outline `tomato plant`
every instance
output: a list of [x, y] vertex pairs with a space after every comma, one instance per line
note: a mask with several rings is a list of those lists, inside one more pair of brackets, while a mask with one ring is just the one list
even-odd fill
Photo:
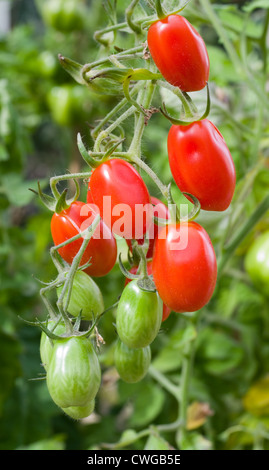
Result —
[[169, 164], [174, 180], [181, 191], [190, 193], [198, 198], [202, 209], [214, 211], [223, 211], [227, 209], [231, 203], [235, 188], [236, 176], [234, 163], [230, 152], [222, 135], [213, 123], [207, 119], [201, 121], [192, 123], [186, 126], [172, 125], [169, 131], [167, 140]]
[[[83, 271], [76, 271], [74, 278], [71, 293], [67, 309], [70, 314], [77, 318], [80, 313], [83, 320], [92, 320], [103, 312], [104, 308], [104, 302], [102, 294], [100, 289], [96, 283], [88, 274]], [[63, 288], [62, 286], [57, 289], [58, 297], [61, 293]], [[67, 299], [67, 291], [64, 297], [64, 303]]]
[[[157, 239], [160, 230], [160, 226], [156, 223], [154, 223], [153, 217], [165, 220], [169, 219], [169, 212], [168, 208], [162, 201], [155, 197], [151, 196], [150, 200], [153, 207], [153, 211], [152, 220], [148, 228], [148, 232], [143, 238], [136, 240], [138, 244], [143, 245], [148, 237], [148, 243], [149, 243], [146, 255], [148, 258], [152, 258], [153, 254], [155, 240]], [[129, 248], [132, 253], [132, 240], [128, 239], [126, 241]]]
[[148, 30], [147, 39], [149, 49], [154, 62], [163, 76], [168, 82], [186, 92], [197, 91], [205, 87], [209, 77], [209, 58], [205, 44], [201, 36], [189, 22], [185, 17], [174, 14], [158, 20], [151, 25]]
[[157, 292], [151, 292], [143, 290], [138, 285], [136, 280], [134, 280], [125, 286], [118, 304], [116, 315], [116, 326], [119, 337], [124, 344], [131, 348], [142, 348], [151, 344], [156, 337], [159, 331], [162, 319], [162, 302]]
[[122, 342], [118, 340], [115, 347], [114, 356], [115, 366], [122, 380], [128, 383], [135, 383], [143, 379], [147, 372], [151, 361], [151, 350], [149, 345], [143, 348], [130, 348]]
[[245, 268], [255, 286], [257, 287], [257, 289], [263, 292], [267, 295], [269, 295], [269, 231], [265, 231], [265, 232], [258, 236], [254, 241], [250, 247], [245, 257]]
[[212, 296], [215, 288], [217, 276], [217, 265], [215, 252], [211, 241], [206, 231], [196, 222], [182, 222], [178, 224], [173, 224], [163, 228], [163, 233], [156, 241], [152, 267], [152, 271], [155, 284], [161, 298], [166, 305], [176, 312], [193, 312], [200, 309], [208, 303]]
[[[121, 159], [112, 158], [107, 161], [99, 165], [92, 173], [89, 183], [88, 197], [98, 206], [101, 216], [114, 233], [129, 239], [141, 238], [146, 232], [150, 222], [147, 212], [149, 212], [150, 206], [150, 197], [145, 183], [133, 165]], [[142, 212], [145, 206], [146, 212]]]
[[[164, 321], [167, 319], [171, 312], [171, 310], [168, 306], [163, 303], [163, 310], [162, 317], [162, 321]], [[147, 271], [148, 275], [152, 275], [152, 260], [148, 260], [147, 265]], [[138, 269], [138, 266], [134, 266], [130, 269], [130, 273], [132, 274], [136, 274]], [[131, 282], [131, 279], [126, 278], [125, 282], [125, 286], [126, 285]]]
[[61, 408], [78, 407], [85, 407], [94, 399], [99, 389], [101, 380], [101, 373], [99, 361], [97, 355], [91, 342], [88, 338], [75, 336], [70, 338], [55, 340], [51, 357], [47, 373], [47, 384], [49, 392], [54, 402]]
[[[107, 226], [101, 220], [97, 229], [97, 235], [92, 237], [89, 242], [81, 260], [81, 265], [91, 262], [91, 264], [85, 271], [90, 275], [99, 277], [108, 273], [113, 267], [116, 261], [117, 253], [117, 247], [115, 238]], [[90, 226], [93, 221], [92, 219], [98, 214], [91, 205], [88, 205], [80, 201], [75, 201], [68, 208], [61, 211], [60, 213], [54, 212], [51, 221], [51, 232], [54, 243], [56, 246], [64, 242], [77, 235]], [[68, 263], [72, 263], [73, 259], [78, 252], [83, 240], [80, 238], [62, 247], [58, 250], [63, 259]]]

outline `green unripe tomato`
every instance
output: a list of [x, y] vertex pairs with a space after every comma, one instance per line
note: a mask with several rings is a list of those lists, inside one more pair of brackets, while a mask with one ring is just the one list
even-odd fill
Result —
[[101, 371], [98, 358], [94, 348], [90, 340], [84, 337], [75, 336], [73, 337], [55, 341], [52, 354], [47, 373], [47, 386], [52, 399], [60, 408], [79, 407], [85, 407], [94, 399], [99, 389], [101, 381]]
[[260, 291], [269, 296], [269, 231], [266, 231], [257, 238], [250, 247], [245, 257], [245, 261], [244, 262], [246, 271], [249, 275], [253, 283]]
[[47, 0], [42, 3], [41, 11], [43, 18], [46, 24], [59, 31], [66, 33], [82, 29], [85, 23], [85, 11], [82, 2], [78, 0]]
[[149, 345], [143, 348], [134, 349], [127, 346], [119, 340], [118, 340], [115, 348], [114, 355], [115, 366], [122, 380], [128, 383], [135, 383], [143, 379], [147, 372], [151, 361], [151, 350]]
[[137, 285], [137, 280], [134, 280], [126, 285], [119, 301], [116, 316], [116, 326], [119, 337], [124, 344], [131, 348], [142, 348], [148, 346], [156, 337], [160, 328], [162, 320], [162, 316], [163, 304], [157, 292], [151, 292], [143, 290]]
[[72, 418], [76, 420], [80, 419], [85, 418], [91, 415], [94, 410], [95, 406], [95, 399], [92, 399], [87, 405], [74, 407], [62, 408], [63, 412]]
[[[102, 294], [98, 286], [95, 282], [89, 275], [82, 271], [77, 271], [74, 277], [70, 298], [67, 311], [72, 315], [76, 317], [82, 312], [82, 319], [91, 320], [95, 317], [102, 313], [104, 309], [104, 303]], [[57, 294], [59, 298], [59, 296], [64, 286], [60, 286], [62, 287], [57, 288]], [[67, 298], [67, 291], [64, 297], [64, 302]]]
[[47, 97], [47, 101], [53, 120], [58, 124], [62, 126], [67, 126], [79, 123], [84, 121], [91, 107], [91, 104], [88, 90], [81, 85], [66, 84], [52, 87], [49, 91]]
[[[42, 331], [40, 341], [40, 352], [41, 362], [46, 371], [47, 370], [51, 357], [53, 349], [53, 341], [55, 340], [50, 339], [44, 331]], [[54, 329], [53, 328], [55, 324], [55, 322], [51, 320], [48, 323], [47, 327], [51, 332], [52, 328], [54, 334], [61, 336], [64, 332], [65, 334], [65, 327], [64, 323], [59, 323]]]

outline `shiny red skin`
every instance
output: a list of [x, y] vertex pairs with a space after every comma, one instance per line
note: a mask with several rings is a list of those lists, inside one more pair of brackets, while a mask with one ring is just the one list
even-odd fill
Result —
[[[171, 310], [168, 306], [163, 303], [163, 307], [162, 322], [166, 320], [169, 316], [171, 312]], [[148, 261], [147, 264], [147, 271], [150, 276], [152, 273], [152, 261]], [[133, 266], [130, 270], [130, 271], [132, 274], [136, 274], [137, 272], [138, 266]], [[125, 287], [130, 281], [131, 283], [131, 279], [126, 278], [125, 281]]]
[[153, 60], [160, 72], [167, 81], [174, 86], [179, 87], [182, 91], [187, 92], [197, 91], [203, 89], [208, 83], [210, 66], [208, 54], [204, 40], [186, 18], [176, 14], [172, 14], [163, 19], [159, 19], [149, 27], [147, 37], [148, 47]]
[[[101, 221], [95, 232], [96, 235], [91, 238], [81, 259], [80, 266], [90, 261], [93, 264], [84, 271], [91, 276], [98, 277], [106, 275], [114, 267], [117, 257], [117, 246], [115, 238], [106, 225]], [[87, 228], [93, 222], [94, 216], [97, 212], [90, 205], [80, 201], [76, 201], [71, 204], [69, 208], [59, 213], [54, 213], [51, 220], [51, 232], [53, 241], [56, 246], [68, 240]], [[61, 256], [67, 263], [71, 264], [75, 256], [78, 252], [84, 239], [82, 237], [77, 240], [70, 243], [59, 249], [58, 251]], [[100, 230], [100, 237], [97, 235]]]
[[[168, 225], [162, 229], [163, 232], [156, 241], [155, 246], [152, 264], [152, 268], [153, 278], [158, 292], [164, 303], [174, 311], [180, 313], [197, 311], [206, 305], [212, 297], [215, 288], [217, 277], [217, 265], [215, 252], [210, 238], [205, 229], [196, 222], [192, 221]], [[172, 244], [178, 240], [183, 238], [183, 230], [187, 230], [187, 244], [185, 248], [179, 249], [171, 249]]]
[[190, 193], [196, 197], [200, 202], [202, 209], [209, 211], [223, 211], [228, 208], [232, 200], [235, 188], [236, 180], [236, 172], [234, 163], [230, 152], [222, 135], [213, 123], [207, 119], [192, 123], [186, 126], [172, 125], [169, 131], [167, 142], [169, 165], [175, 182], [181, 191]]
[[[153, 208], [153, 214], [154, 216], [159, 218], [160, 219], [168, 219], [169, 217], [169, 211], [167, 206], [161, 201], [158, 198], [151, 196], [151, 202], [154, 206], [158, 206], [155, 211]], [[148, 258], [152, 258], [153, 254], [154, 246], [155, 241], [161, 228], [161, 225], [157, 225], [153, 220], [152, 223], [150, 227], [149, 228], [149, 243], [148, 250], [146, 256]], [[137, 240], [137, 241], [139, 245], [143, 245], [143, 244], [145, 240], [145, 236], [141, 239]], [[132, 253], [132, 244], [131, 240], [126, 240], [129, 248]]]
[[[137, 233], [142, 235], [146, 233], [149, 223], [146, 217], [141, 218], [141, 223], [138, 223], [138, 217], [135, 216], [135, 206], [140, 204], [141, 206], [150, 205], [150, 196], [146, 185], [142, 178], [133, 165], [121, 159], [112, 158], [98, 166], [93, 172], [89, 181], [88, 200], [92, 200], [97, 206], [104, 221], [113, 232], [127, 239], [135, 238]], [[116, 227], [117, 222], [122, 220], [124, 212], [117, 214], [113, 213], [117, 205], [121, 204], [127, 205], [130, 210], [130, 218], [124, 226], [124, 235], [121, 227]], [[104, 196], [110, 197], [111, 202], [110, 211], [103, 203]]]

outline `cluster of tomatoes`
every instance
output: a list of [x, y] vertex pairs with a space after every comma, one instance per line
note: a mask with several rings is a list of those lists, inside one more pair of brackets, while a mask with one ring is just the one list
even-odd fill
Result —
[[[80, 233], [99, 215], [100, 221], [83, 254], [80, 264], [81, 269], [76, 272], [67, 312], [76, 318], [80, 313], [85, 320], [92, 320], [103, 312], [104, 306], [101, 292], [92, 278], [107, 275], [115, 265], [117, 258], [117, 244], [115, 235], [126, 239], [133, 262], [132, 268], [127, 274], [125, 285], [117, 306], [116, 317], [117, 343], [115, 347], [115, 365], [121, 378], [130, 383], [140, 380], [145, 376], [151, 361], [150, 346], [170, 312], [195, 312], [208, 303], [214, 292], [217, 276], [217, 265], [215, 252], [209, 236], [203, 227], [193, 220], [182, 220], [172, 217], [168, 207], [161, 201], [151, 196], [141, 175], [130, 162], [112, 156], [93, 168], [88, 185], [87, 201], [75, 201], [59, 213], [54, 213], [51, 222], [51, 233], [55, 245], [59, 245]], [[230, 205], [235, 187], [235, 167], [226, 143], [217, 128], [207, 118], [187, 125], [172, 125], [168, 135], [168, 157], [172, 175], [176, 184], [181, 191], [198, 199], [202, 210], [223, 212]], [[100, 366], [90, 339], [77, 336], [55, 340], [53, 349], [49, 339], [42, 334], [41, 354], [43, 363], [47, 369], [48, 388], [53, 399], [68, 415], [75, 417], [87, 416], [94, 407], [94, 399], [100, 385]], [[201, 37], [185, 18], [176, 14], [158, 20], [148, 28], [148, 45], [151, 56], [157, 67], [167, 81], [185, 92], [201, 90], [208, 83], [209, 63], [206, 47]], [[70, 265], [82, 244], [82, 237], [58, 249], [60, 255]], [[64, 325], [60, 322], [54, 332], [61, 334]], [[147, 211], [140, 213], [137, 208], [149, 209], [151, 217], [147, 217]], [[159, 225], [157, 219], [163, 221]]]

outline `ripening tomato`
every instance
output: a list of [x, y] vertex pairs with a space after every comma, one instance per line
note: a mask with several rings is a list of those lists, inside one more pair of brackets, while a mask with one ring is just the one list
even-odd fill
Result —
[[88, 404], [84, 406], [77, 406], [62, 408], [65, 414], [76, 420], [77, 420], [88, 417], [89, 416], [93, 413], [95, 406], [95, 399], [94, 399], [88, 402]]
[[153, 278], [158, 292], [164, 303], [176, 312], [193, 312], [199, 310], [208, 303], [212, 296], [215, 288], [217, 277], [217, 265], [215, 252], [211, 241], [207, 233], [204, 228], [194, 221], [173, 224], [163, 227], [162, 231], [155, 244], [152, 266]]
[[246, 271], [249, 275], [253, 283], [259, 291], [269, 296], [269, 232], [268, 230], [264, 232], [254, 240], [247, 253], [244, 262]]
[[198, 91], [205, 87], [209, 78], [209, 69], [210, 67], [208, 53], [204, 41], [200, 35], [188, 21], [187, 19], [177, 14], [170, 14], [166, 18], [155, 21], [149, 28], [147, 37], [148, 47], [153, 60], [160, 72], [167, 81], [174, 86], [179, 87], [182, 91], [187, 92]]
[[152, 217], [152, 207], [148, 190], [144, 181], [133, 165], [121, 159], [113, 158], [101, 164], [93, 171], [89, 182], [88, 201], [93, 201], [99, 209], [102, 218], [107, 225], [114, 233], [127, 239], [133, 239], [142, 238], [146, 232]]
[[[47, 334], [43, 331], [42, 331], [40, 339], [40, 354], [42, 366], [43, 366], [45, 370], [47, 370], [49, 365], [53, 349], [53, 341], [55, 340], [50, 339]], [[48, 329], [54, 333], [56, 335], [60, 336], [66, 332], [66, 328], [64, 323], [65, 322], [61, 321], [55, 326], [56, 321], [52, 320], [49, 320], [47, 325], [46, 325]]]
[[[104, 310], [104, 302], [102, 294], [99, 287], [93, 279], [86, 273], [82, 271], [77, 271], [74, 276], [71, 293], [67, 309], [70, 314], [76, 317], [80, 314], [83, 320], [91, 320], [101, 314]], [[59, 298], [64, 286], [60, 286], [57, 290], [57, 294]], [[67, 299], [67, 291], [64, 296], [64, 303]]]
[[[142, 238], [137, 240], [138, 244], [143, 245], [147, 236], [149, 243], [148, 250], [146, 256], [148, 258], [152, 258], [155, 240], [158, 236], [158, 234], [161, 228], [161, 225], [159, 225], [152, 220], [149, 227], [146, 235]], [[151, 196], [151, 203], [153, 206], [153, 216], [154, 216], [160, 219], [169, 219], [169, 211], [167, 206], [161, 201], [158, 198]], [[127, 244], [132, 253], [132, 241], [128, 239]]]
[[[114, 266], [117, 258], [117, 246], [116, 241], [112, 233], [102, 220], [101, 220], [87, 246], [81, 260], [80, 265], [87, 264], [90, 260], [91, 264], [85, 271], [91, 276], [98, 277], [106, 275]], [[66, 241], [87, 229], [92, 223], [98, 213], [95, 208], [90, 204], [86, 204], [80, 201], [76, 201], [71, 204], [69, 208], [59, 213], [54, 213], [51, 220], [51, 232], [54, 243], [56, 246]], [[71, 264], [83, 241], [82, 237], [58, 249], [59, 253], [66, 262]]]
[[186, 126], [172, 125], [169, 131], [167, 144], [168, 148], [168, 155], [170, 168], [175, 182], [181, 191], [189, 193], [193, 195], [199, 200], [202, 209], [210, 211], [223, 211], [227, 209], [231, 203], [235, 188], [236, 180], [235, 166], [230, 152], [222, 135], [212, 122], [205, 118], [204, 120], [192, 123]]
[[52, 399], [59, 407], [64, 408], [82, 406], [87, 406], [95, 397], [99, 389], [101, 381], [101, 371], [98, 358], [94, 348], [90, 340], [84, 337], [75, 336], [68, 338], [54, 341], [53, 350], [47, 373], [47, 386]]
[[143, 348], [130, 348], [122, 342], [118, 340], [115, 347], [114, 356], [115, 366], [122, 380], [128, 383], [135, 383], [143, 379], [147, 372], [150, 365], [151, 359], [151, 350], [149, 345]]
[[137, 285], [137, 280], [133, 280], [128, 284], [126, 285], [123, 291], [118, 304], [116, 316], [116, 326], [118, 335], [122, 342], [131, 348], [143, 348], [150, 344], [156, 337], [159, 331], [162, 320], [162, 311], [163, 305], [159, 295], [157, 292], [151, 292], [143, 290]]
[[[167, 319], [171, 312], [171, 310], [168, 306], [163, 303], [163, 310], [162, 317], [162, 321], [164, 321]], [[152, 261], [148, 261], [147, 264], [147, 269], [148, 275], [151, 275], [152, 273]], [[136, 274], [137, 272], [138, 266], [133, 266], [130, 270], [130, 271], [132, 274]], [[126, 278], [125, 282], [125, 286], [126, 285], [131, 282], [131, 279]]]

